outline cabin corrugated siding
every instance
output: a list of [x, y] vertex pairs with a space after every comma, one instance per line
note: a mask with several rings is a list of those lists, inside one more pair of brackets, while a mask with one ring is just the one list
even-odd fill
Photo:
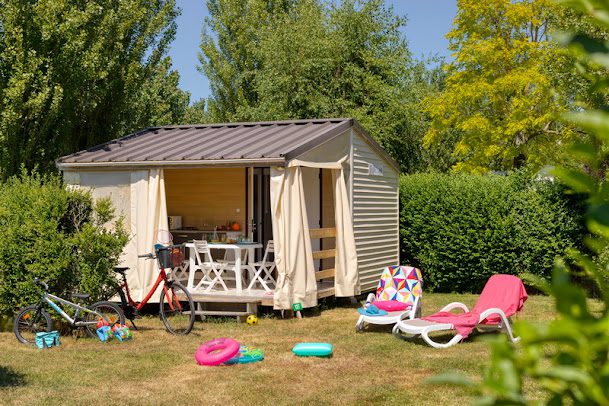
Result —
[[[353, 135], [353, 154], [352, 205], [355, 241], [357, 250], [361, 289], [363, 293], [375, 289], [382, 270], [386, 266], [399, 264], [399, 173], [381, 156], [369, 145], [367, 141], [354, 130]], [[369, 168], [370, 164], [382, 170], [382, 175], [370, 174]]]

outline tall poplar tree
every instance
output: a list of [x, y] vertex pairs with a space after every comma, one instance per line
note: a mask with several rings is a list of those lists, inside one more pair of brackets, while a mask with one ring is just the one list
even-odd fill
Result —
[[401, 165], [404, 172], [420, 171], [447, 160], [437, 159], [433, 162], [423, 155], [421, 140], [427, 128], [427, 117], [419, 110], [419, 100], [437, 89], [441, 76], [427, 70], [423, 64], [413, 59], [400, 29], [406, 22], [381, 0], [344, 0], [332, 3], [315, 0], [302, 0], [290, 2], [274, 2], [267, 0], [209, 0], [211, 18], [207, 22], [208, 32], [203, 38], [201, 62], [211, 84], [212, 96], [209, 105], [212, 121], [250, 121], [339, 117], [354, 117], [384, 146]]
[[171, 62], [167, 54], [168, 46], [175, 36], [177, 9], [174, 0], [98, 0], [94, 1], [50, 0], [25, 1], [19, 0], [0, 0], [0, 176], [5, 178], [19, 171], [21, 164], [30, 169], [37, 165], [42, 170], [54, 170], [53, 162], [60, 155], [82, 149], [122, 135], [132, 130], [154, 124], [178, 122], [187, 107], [189, 95], [177, 88], [178, 76], [171, 68]]
[[200, 70], [208, 77], [213, 97], [207, 102], [211, 120], [226, 122], [246, 119], [243, 109], [257, 104], [258, 98], [254, 83], [257, 72], [264, 63], [258, 55], [257, 50], [265, 27], [273, 26], [280, 15], [290, 10], [297, 0], [206, 0], [209, 14], [204, 23], [201, 46], [201, 52], [199, 58], [201, 63]]

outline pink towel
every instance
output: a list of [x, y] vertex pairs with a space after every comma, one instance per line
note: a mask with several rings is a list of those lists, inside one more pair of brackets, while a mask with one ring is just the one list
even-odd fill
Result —
[[[499, 308], [509, 317], [520, 311], [528, 297], [522, 281], [517, 277], [510, 275], [498, 274], [491, 277], [487, 282], [474, 308], [470, 312], [458, 314], [454, 314], [449, 312], [439, 312], [430, 316], [422, 318], [425, 320], [440, 323], [447, 323], [452, 324], [457, 332], [465, 338], [471, 333], [478, 323], [480, 314], [486, 310], [492, 308]], [[487, 319], [483, 320], [481, 324], [498, 324], [501, 320], [498, 315], [491, 315]]]

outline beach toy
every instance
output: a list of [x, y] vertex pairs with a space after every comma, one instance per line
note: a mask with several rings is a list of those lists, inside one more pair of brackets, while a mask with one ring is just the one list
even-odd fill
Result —
[[227, 365], [242, 364], [252, 363], [264, 360], [264, 354], [262, 350], [255, 348], [250, 348], [246, 346], [240, 346], [239, 353], [224, 363]]
[[133, 335], [131, 331], [126, 325], [122, 324], [115, 324], [111, 329], [112, 332], [115, 338], [117, 338], [119, 342], [122, 342], [129, 339], [133, 338]]
[[109, 326], [110, 324], [102, 318], [100, 318], [97, 323], [96, 326], [97, 330], [98, 329], [104, 326]]
[[113, 334], [110, 326], [104, 325], [106, 326], [102, 326], [96, 330], [97, 335], [101, 342], [106, 342], [113, 338]]
[[231, 359], [239, 352], [240, 346], [238, 342], [229, 338], [219, 338], [207, 342], [201, 345], [195, 353], [195, 359], [199, 365], [216, 366], [221, 364]]
[[295, 355], [303, 357], [311, 356], [322, 357], [331, 357], [333, 353], [333, 348], [332, 344], [326, 343], [299, 343], [293, 347], [292, 351]]
[[258, 323], [258, 317], [252, 314], [247, 316], [246, 323], [249, 325], [254, 325]]

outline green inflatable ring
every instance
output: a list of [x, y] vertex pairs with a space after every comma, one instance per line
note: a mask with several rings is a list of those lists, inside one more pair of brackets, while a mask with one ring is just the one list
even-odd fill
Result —
[[262, 350], [255, 348], [250, 348], [246, 346], [241, 346], [238, 354], [224, 363], [227, 365], [241, 364], [245, 364], [252, 363], [262, 361], [264, 358], [264, 354]]

